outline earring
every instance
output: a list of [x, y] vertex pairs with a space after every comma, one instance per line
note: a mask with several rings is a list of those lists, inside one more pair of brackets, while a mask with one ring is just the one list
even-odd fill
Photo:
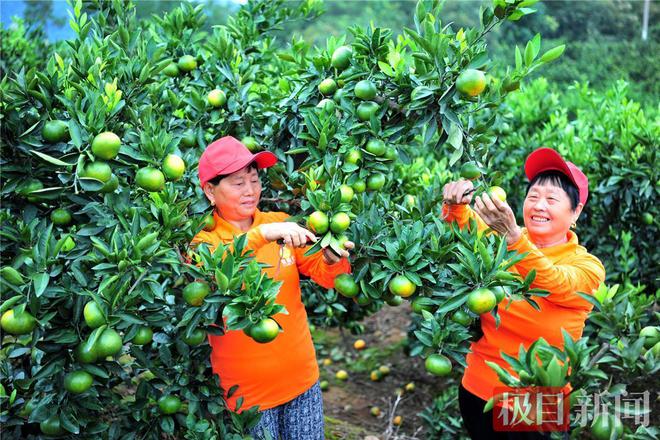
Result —
[[211, 206], [215, 206], [215, 201], [211, 201]]
[[573, 222], [570, 227], [572, 228], [570, 229], [575, 229], [577, 225], [576, 226], [576, 222]]

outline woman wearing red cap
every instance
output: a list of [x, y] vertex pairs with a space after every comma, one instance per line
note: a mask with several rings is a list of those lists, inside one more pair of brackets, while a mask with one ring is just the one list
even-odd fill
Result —
[[576, 292], [592, 293], [605, 280], [605, 271], [601, 262], [578, 243], [577, 235], [570, 229], [575, 224], [588, 198], [588, 180], [581, 170], [550, 148], [540, 148], [529, 154], [525, 164], [525, 172], [529, 182], [523, 206], [524, 228], [519, 227], [513, 212], [507, 203], [485, 193], [475, 198], [473, 210], [468, 206], [472, 200], [472, 182], [464, 180], [448, 183], [443, 190], [443, 217], [448, 221], [455, 221], [463, 228], [471, 217], [475, 219], [480, 230], [491, 229], [506, 238], [508, 249], [527, 256], [510, 269], [524, 277], [534, 269], [537, 275], [531, 286], [549, 291], [549, 296], [534, 298], [541, 310], [536, 310], [524, 301], [511, 302], [505, 298], [498, 309], [501, 322], [497, 329], [493, 316], [488, 313], [480, 316], [483, 336], [471, 345], [471, 351], [466, 358], [467, 365], [459, 391], [459, 404], [466, 428], [473, 439], [521, 439], [550, 438], [548, 433], [526, 432], [495, 432], [493, 426], [493, 411], [483, 412], [484, 405], [494, 394], [494, 387], [503, 387], [496, 374], [485, 362], [491, 360], [511, 372], [509, 365], [499, 356], [502, 352], [517, 358], [519, 347], [522, 343], [526, 348], [541, 337], [554, 346], [563, 346], [562, 328], [568, 331], [574, 339], [580, 338], [592, 305]]
[[[209, 335], [212, 370], [219, 376], [228, 406], [235, 411], [258, 406], [262, 416], [258, 424], [250, 432], [258, 438], [266, 437], [266, 432], [272, 439], [322, 439], [324, 435], [321, 391], [318, 383], [319, 373], [305, 309], [301, 300], [300, 275], [307, 276], [325, 288], [332, 288], [336, 276], [350, 271], [347, 251], [338, 256], [328, 248], [308, 257], [304, 256], [308, 243], [318, 240], [313, 233], [293, 222], [284, 222], [288, 215], [282, 212], [262, 212], [258, 208], [262, 188], [257, 169], [268, 168], [277, 162], [276, 156], [269, 152], [252, 153], [241, 143], [229, 135], [210, 144], [200, 158], [198, 169], [201, 187], [214, 209], [215, 228], [211, 231], [202, 231], [194, 237], [193, 243], [208, 243], [212, 251], [219, 244], [231, 244], [236, 236], [246, 234], [248, 248], [254, 251], [256, 260], [269, 265], [264, 270], [268, 276], [282, 282], [276, 302], [285, 306], [288, 313], [273, 316], [283, 330], [272, 342], [260, 344], [240, 331], [228, 331], [222, 336]], [[239, 386], [230, 396], [228, 392], [233, 386]], [[353, 249], [353, 243], [346, 242], [346, 249]]]

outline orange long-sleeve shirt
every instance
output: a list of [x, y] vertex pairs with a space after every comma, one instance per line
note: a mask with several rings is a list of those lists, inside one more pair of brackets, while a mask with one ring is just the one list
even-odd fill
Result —
[[[279, 244], [265, 241], [258, 225], [285, 221], [288, 215], [282, 212], [263, 212], [256, 210], [251, 228], [247, 233], [247, 247], [254, 251], [256, 260], [272, 267], [264, 269], [268, 276], [283, 283], [275, 302], [285, 306], [288, 314], [278, 314], [273, 317], [281, 326], [283, 331], [271, 342], [264, 344], [257, 343], [240, 331], [228, 331], [222, 336], [209, 335], [209, 342], [212, 348], [211, 361], [213, 372], [218, 374], [229, 408], [235, 410], [238, 397], [244, 398], [240, 411], [258, 405], [261, 410], [266, 410], [290, 401], [310, 388], [318, 379], [319, 373], [313, 344], [307, 321], [307, 314], [301, 299], [300, 274], [307, 276], [323, 287], [332, 288], [337, 274], [350, 272], [350, 264], [345, 258], [333, 265], [326, 264], [320, 252], [305, 258], [306, 248], [295, 248], [285, 247], [281, 259]], [[235, 237], [244, 233], [220, 217], [215, 213], [216, 226], [213, 231], [202, 231], [193, 238], [193, 243], [207, 242], [213, 251], [219, 243], [230, 244]], [[238, 390], [231, 396], [227, 396], [227, 390], [238, 384]]]
[[[509, 250], [528, 255], [510, 269], [525, 277], [532, 269], [536, 270], [536, 278], [530, 287], [543, 289], [551, 292], [548, 296], [534, 298], [540, 308], [539, 312], [525, 302], [504, 300], [498, 308], [500, 326], [496, 328], [492, 314], [481, 315], [482, 338], [471, 344], [471, 351], [466, 357], [467, 366], [462, 381], [464, 388], [484, 400], [492, 398], [494, 388], [504, 386], [496, 374], [484, 361], [493, 361], [512, 373], [508, 363], [501, 358], [500, 353], [505, 353], [516, 358], [521, 343], [527, 349], [532, 343], [542, 337], [553, 346], [563, 347], [562, 327], [575, 339], [581, 337], [588, 315], [592, 308], [591, 304], [579, 296], [577, 292], [592, 294], [605, 279], [605, 270], [599, 259], [588, 253], [584, 247], [579, 245], [577, 235], [570, 230], [567, 234], [567, 243], [545, 248], [538, 248], [530, 239], [525, 228], [519, 241], [508, 246]], [[455, 220], [462, 229], [471, 217], [476, 219], [479, 231], [488, 227], [479, 216], [466, 205], [444, 205], [443, 218], [450, 222]], [[509, 309], [505, 308], [510, 301]]]

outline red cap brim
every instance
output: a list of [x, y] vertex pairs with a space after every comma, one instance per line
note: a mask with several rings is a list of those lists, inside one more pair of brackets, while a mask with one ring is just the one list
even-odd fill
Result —
[[271, 152], [267, 151], [263, 151], [255, 154], [250, 158], [236, 162], [232, 164], [224, 170], [222, 174], [228, 175], [240, 170], [253, 162], [257, 163], [257, 168], [261, 169], [270, 167], [276, 164], [278, 160], [276, 155]]

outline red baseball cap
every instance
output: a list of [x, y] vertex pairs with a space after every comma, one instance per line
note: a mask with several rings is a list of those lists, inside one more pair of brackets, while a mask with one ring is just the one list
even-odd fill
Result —
[[530, 181], [541, 172], [552, 170], [558, 171], [564, 174], [575, 184], [578, 189], [580, 203], [586, 204], [588, 196], [588, 179], [584, 173], [575, 165], [569, 161], [565, 161], [558, 152], [550, 148], [543, 147], [535, 150], [527, 157], [524, 167], [526, 175]]
[[203, 187], [205, 183], [219, 175], [227, 175], [242, 169], [251, 163], [256, 162], [258, 169], [267, 168], [274, 165], [278, 160], [274, 153], [266, 151], [259, 152], [255, 154], [251, 153], [246, 146], [232, 136], [225, 136], [213, 142], [206, 147], [199, 160], [198, 169], [200, 184]]

